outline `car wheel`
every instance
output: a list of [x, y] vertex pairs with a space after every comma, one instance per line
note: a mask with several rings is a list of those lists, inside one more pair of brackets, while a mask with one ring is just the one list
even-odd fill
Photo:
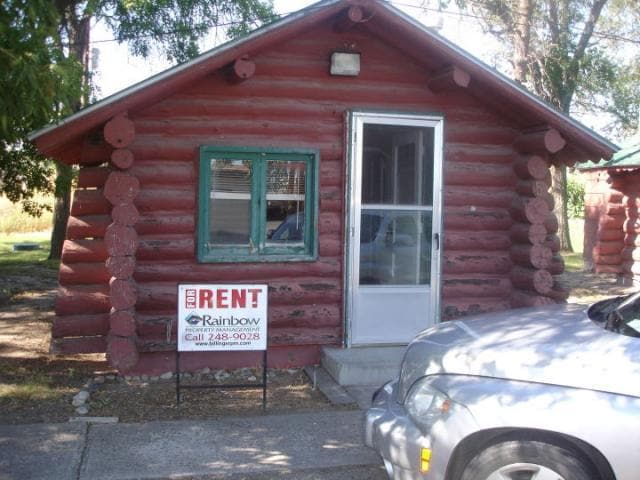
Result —
[[598, 477], [592, 473], [592, 469], [572, 451], [564, 448], [538, 441], [513, 440], [495, 444], [485, 449], [471, 459], [464, 471], [460, 480], [594, 480]]

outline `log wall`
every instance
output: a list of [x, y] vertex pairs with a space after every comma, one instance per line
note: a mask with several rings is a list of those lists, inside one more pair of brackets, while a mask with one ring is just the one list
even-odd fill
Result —
[[633, 182], [638, 180], [632, 175], [625, 174], [619, 175], [612, 175], [612, 170], [595, 170], [585, 173], [586, 182], [585, 193], [585, 230], [584, 251], [583, 255], [586, 269], [598, 273], [607, 273], [629, 278], [633, 276], [631, 272], [634, 234], [626, 231], [625, 224], [629, 225], [628, 218], [637, 218], [637, 212]]
[[[244, 283], [257, 282], [269, 284], [270, 357], [275, 365], [300, 365], [318, 361], [320, 346], [343, 344], [343, 304], [346, 172], [346, 112], [352, 109], [441, 113], [446, 118], [444, 164], [444, 219], [442, 311], [444, 319], [503, 309], [530, 302], [528, 296], [551, 298], [557, 291], [553, 276], [564, 269], [554, 253], [554, 219], [548, 212], [548, 160], [536, 161], [517, 151], [548, 140], [555, 149], [558, 140], [539, 134], [527, 137], [465, 90], [466, 82], [429, 82], [435, 73], [358, 26], [339, 34], [327, 23], [266, 52], [256, 52], [249, 60], [255, 64], [255, 73], [242, 81], [229, 81], [229, 71], [214, 72], [183, 90], [140, 111], [128, 112], [133, 129], [119, 129], [120, 136], [132, 134], [125, 146], [117, 134], [104, 159], [114, 165], [82, 167], [80, 187], [75, 196], [61, 273], [64, 290], [59, 306], [58, 333], [81, 332], [99, 339], [101, 349], [119, 352], [124, 370], [159, 373], [174, 368], [176, 295], [178, 282]], [[319, 258], [314, 262], [285, 263], [199, 264], [196, 259], [197, 174], [200, 145], [311, 148], [320, 150]], [[358, 78], [329, 76], [330, 54], [348, 45], [361, 53], [362, 65]], [[230, 363], [219, 355], [188, 355], [191, 369], [212, 361]], [[135, 367], [130, 346], [134, 341], [139, 358]], [[104, 129], [106, 143], [114, 138], [112, 130]]]

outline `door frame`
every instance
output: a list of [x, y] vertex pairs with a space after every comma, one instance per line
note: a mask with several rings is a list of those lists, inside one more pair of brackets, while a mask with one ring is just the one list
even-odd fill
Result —
[[[354, 243], [359, 241], [356, 234], [360, 230], [356, 225], [356, 210], [361, 210], [360, 186], [355, 184], [355, 180], [361, 180], [362, 168], [362, 153], [359, 144], [361, 140], [358, 135], [365, 123], [406, 126], [427, 127], [434, 128], [433, 194], [432, 225], [432, 244], [436, 250], [436, 254], [432, 255], [434, 266], [431, 281], [430, 303], [434, 317], [434, 325], [441, 321], [440, 307], [443, 240], [443, 217], [442, 213], [444, 138], [444, 115], [429, 113], [422, 114], [418, 113], [389, 112], [361, 110], [353, 110], [346, 113], [347, 138], [346, 167], [346, 187], [345, 191], [346, 201], [344, 271], [344, 332], [343, 345], [349, 348], [355, 346], [352, 342], [352, 329], [354, 317], [354, 305], [353, 296], [358, 280], [353, 273], [355, 260], [353, 253]], [[356, 346], [366, 346], [361, 343]]]

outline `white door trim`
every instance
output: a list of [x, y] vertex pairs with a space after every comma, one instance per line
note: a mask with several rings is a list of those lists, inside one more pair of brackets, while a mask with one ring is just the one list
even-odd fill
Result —
[[360, 147], [363, 136], [363, 124], [373, 124], [427, 127], [434, 128], [434, 145], [433, 170], [434, 180], [433, 219], [432, 230], [434, 250], [432, 257], [431, 296], [430, 302], [434, 323], [438, 323], [440, 319], [442, 236], [443, 227], [442, 210], [444, 133], [444, 119], [442, 115], [393, 113], [361, 111], [352, 111], [347, 115], [348, 135], [346, 177], [347, 184], [346, 193], [347, 210], [346, 219], [345, 279], [344, 284], [345, 314], [344, 326], [345, 338], [345, 346], [350, 347], [354, 346], [352, 332], [354, 312], [353, 292], [359, 279], [354, 274], [354, 263], [359, 257], [359, 223], [355, 217], [361, 209], [362, 150]]

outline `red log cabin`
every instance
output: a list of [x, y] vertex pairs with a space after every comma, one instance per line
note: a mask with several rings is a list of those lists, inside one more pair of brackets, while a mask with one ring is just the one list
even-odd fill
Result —
[[[156, 373], [172, 370], [175, 364], [177, 283], [268, 284], [269, 363], [275, 366], [315, 364], [323, 347], [405, 344], [416, 332], [436, 322], [476, 313], [564, 301], [569, 292], [556, 280], [563, 270], [549, 190], [551, 165], [573, 165], [591, 158], [609, 158], [617, 147], [544, 102], [386, 2], [379, 0], [327, 0], [284, 18], [90, 106], [31, 136], [41, 153], [80, 168], [62, 255], [53, 342], [58, 352], [106, 352], [113, 366], [126, 373]], [[257, 364], [251, 353], [193, 352], [183, 356], [184, 369]]]
[[620, 284], [640, 286], [640, 223], [639, 218], [640, 196], [640, 132], [625, 144], [609, 161], [585, 164], [580, 170], [586, 180], [585, 187], [585, 210], [584, 245], [583, 256], [586, 269], [599, 273], [616, 274]]

